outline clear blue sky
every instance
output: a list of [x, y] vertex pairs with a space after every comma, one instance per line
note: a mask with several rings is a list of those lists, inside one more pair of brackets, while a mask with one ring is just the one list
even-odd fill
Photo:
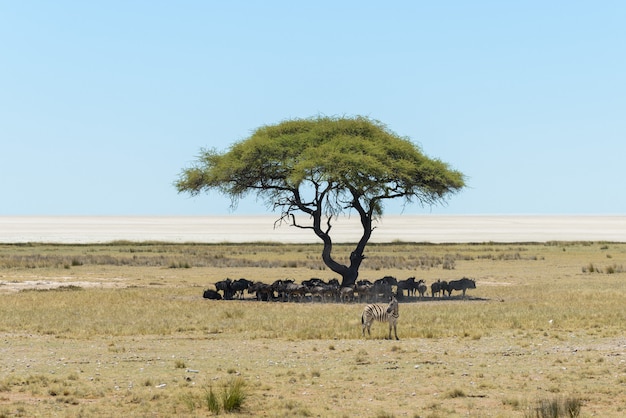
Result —
[[[440, 207], [410, 206], [403, 213], [482, 214], [626, 214], [626, 1], [323, 1], [0, 1], [0, 215], [205, 215], [229, 213], [229, 200], [216, 194], [194, 198], [178, 194], [172, 184], [182, 169], [190, 164], [203, 146], [224, 149], [259, 126], [293, 118], [320, 115], [364, 115], [381, 121], [394, 131], [417, 142], [427, 155], [442, 159], [467, 175], [468, 188]], [[242, 202], [235, 214], [267, 213], [263, 205], [252, 199]]]

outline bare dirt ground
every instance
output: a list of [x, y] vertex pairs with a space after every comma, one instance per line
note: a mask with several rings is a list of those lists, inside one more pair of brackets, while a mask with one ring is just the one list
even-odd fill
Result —
[[12, 293], [27, 290], [44, 290], [57, 289], [63, 287], [98, 288], [123, 288], [131, 285], [123, 279], [104, 279], [97, 281], [85, 281], [75, 280], [75, 277], [68, 277], [42, 278], [40, 279], [30, 280], [18, 280], [8, 281], [0, 280], [0, 292]]
[[[550, 336], [535, 339], [530, 343], [512, 332], [476, 339], [467, 338], [405, 339], [398, 341], [348, 339], [290, 341], [282, 339], [232, 339], [222, 334], [191, 337], [171, 336], [95, 338], [68, 341], [46, 336], [0, 334], [2, 344], [0, 370], [22, 376], [24, 391], [0, 391], [0, 405], [9, 405], [40, 416], [110, 416], [109, 412], [123, 412], [130, 416], [204, 416], [207, 411], [184, 403], [181, 399], [196, 388], [218, 387], [236, 375], [246, 380], [251, 395], [241, 416], [419, 416], [442, 417], [471, 416], [484, 417], [533, 416], [527, 412], [538, 399], [578, 396], [584, 401], [583, 416], [619, 417], [624, 414], [623, 376], [626, 339], [621, 337], [591, 339], [571, 337], [569, 341], [560, 341]], [[49, 383], [31, 393], [28, 381], [45, 378]], [[185, 366], [177, 369], [176, 361]]]

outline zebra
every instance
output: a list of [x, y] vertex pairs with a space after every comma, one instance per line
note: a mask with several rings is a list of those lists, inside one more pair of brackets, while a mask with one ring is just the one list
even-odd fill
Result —
[[364, 337], [366, 328], [370, 337], [371, 335], [370, 329], [374, 320], [382, 322], [389, 322], [389, 335], [388, 339], [391, 339], [391, 333], [393, 328], [396, 340], [399, 340], [397, 333], [397, 323], [399, 315], [398, 302], [395, 296], [391, 296], [389, 305], [386, 308], [380, 305], [372, 304], [367, 305], [364, 309], [361, 317], [363, 338]]

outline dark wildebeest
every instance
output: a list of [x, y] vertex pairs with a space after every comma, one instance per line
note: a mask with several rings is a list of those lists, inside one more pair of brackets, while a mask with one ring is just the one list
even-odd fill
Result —
[[338, 292], [338, 287], [334, 285], [326, 284], [323, 280], [319, 279], [311, 279], [312, 281], [303, 281], [302, 284], [306, 287], [307, 291], [311, 296], [311, 300], [313, 301], [317, 299], [322, 302], [325, 302], [334, 300], [337, 292]]
[[354, 299], [354, 291], [356, 287], [356, 285], [352, 285], [354, 286], [340, 288], [339, 293], [340, 297], [340, 301], [344, 303], [353, 301]]
[[299, 301], [303, 300], [308, 290], [304, 285], [290, 281], [285, 285], [285, 292], [287, 296], [287, 302], [291, 302], [294, 297]]
[[286, 297], [286, 292], [285, 294], [287, 282], [288, 283], [293, 283], [293, 280], [284, 280], [281, 279], [274, 281], [271, 285], [273, 292], [276, 292], [277, 297], [280, 301], [284, 301]]
[[420, 299], [423, 299], [425, 294], [427, 290], [427, 287], [424, 281], [425, 280], [420, 279], [415, 285], [416, 288], [419, 294]]
[[380, 279], [379, 279], [374, 282], [372, 294], [376, 300], [382, 299], [383, 300], [387, 300], [391, 297], [393, 293], [392, 286], [397, 286], [398, 283], [396, 278], [392, 276], [386, 276]]
[[223, 293], [223, 298], [226, 299], [232, 299], [234, 293], [231, 286], [232, 282], [233, 281], [229, 278], [226, 279], [215, 283], [215, 286], [218, 291], [221, 290]]
[[445, 293], [447, 289], [447, 283], [446, 281], [442, 281], [438, 279], [437, 281], [432, 283], [431, 286], [431, 296], [433, 299], [436, 295], [441, 298]]
[[308, 288], [312, 288], [316, 286], [323, 286], [328, 284], [323, 280], [318, 278], [313, 278], [306, 280], [302, 281], [302, 284]]
[[416, 286], [415, 281], [415, 277], [410, 277], [407, 279], [403, 280], [399, 280], [397, 283], [397, 291], [398, 295], [400, 298], [404, 296], [403, 291], [406, 290], [407, 292], [407, 297], [413, 295], [415, 291]]
[[244, 278], [239, 278], [241, 279], [236, 280], [231, 283], [231, 289], [233, 293], [233, 296], [238, 296], [239, 299], [243, 299], [244, 290], [247, 290], [249, 287], [253, 282]]
[[248, 294], [255, 293], [256, 295], [256, 299], [259, 301], [271, 301], [274, 296], [274, 291], [271, 285], [261, 282], [253, 282], [248, 288]]
[[448, 282], [447, 290], [448, 292], [448, 296], [450, 296], [452, 290], [458, 290], [462, 291], [462, 298], [464, 299], [466, 295], [466, 289], [475, 289], [476, 285], [474, 280], [464, 277], [459, 280], [455, 280]]
[[360, 302], [366, 301], [370, 301], [373, 287], [373, 284], [368, 280], [359, 280], [356, 284], [355, 289]]
[[336, 298], [336, 294], [338, 294], [339, 287], [338, 284], [334, 284], [333, 279], [330, 283], [326, 283], [324, 280], [317, 278], [313, 278], [301, 282], [306, 287], [311, 296], [311, 300], [318, 299], [323, 302], [330, 301]]
[[208, 289], [203, 292], [203, 298], [208, 299], [217, 300], [221, 300], [222, 298], [221, 294], [216, 291], [211, 289]]

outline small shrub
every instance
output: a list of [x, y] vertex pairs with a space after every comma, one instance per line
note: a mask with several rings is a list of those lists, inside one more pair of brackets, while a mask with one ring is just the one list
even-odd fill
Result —
[[218, 399], [213, 390], [211, 386], [206, 396], [207, 408], [208, 406], [209, 411], [215, 414], [219, 414], [221, 409], [220, 406]]
[[579, 398], [566, 398], [563, 403], [564, 411], [569, 418], [574, 418], [579, 416], [582, 405], [582, 400]]
[[445, 270], [454, 270], [455, 268], [455, 257], [451, 255], [447, 254], [444, 257], [442, 268]]
[[582, 267], [582, 273], [603, 273], [610, 274], [621, 273], [625, 271], [623, 265], [619, 265], [615, 264], [608, 266], [604, 269], [600, 267], [595, 266], [592, 262], [587, 265]]
[[447, 393], [446, 397], [449, 398], [455, 398], [466, 397], [467, 395], [460, 389], [454, 389]]
[[222, 406], [225, 412], [230, 412], [240, 410], [246, 398], [245, 387], [245, 381], [241, 378], [236, 378], [231, 380], [224, 389], [222, 395]]
[[602, 271], [596, 267], [593, 263], [589, 263], [587, 266], [583, 266], [582, 271], [584, 273], [592, 273], [596, 272], [600, 273]]
[[192, 267], [191, 266], [188, 262], [171, 262], [169, 266], [169, 268], [173, 269], [180, 268], [184, 268], [188, 269]]
[[579, 417], [582, 404], [582, 401], [578, 398], [568, 398], [564, 400], [556, 399], [545, 399], [539, 400], [534, 408], [531, 407], [525, 416], [529, 418], [556, 418], [565, 417], [574, 418]]
[[360, 349], [355, 358], [356, 362], [358, 365], [362, 365], [369, 364], [368, 353], [366, 350]]
[[519, 409], [520, 405], [520, 403], [519, 399], [507, 398], [502, 401], [503, 405], [508, 405], [512, 407], [514, 409]]
[[606, 268], [606, 273], [609, 274], [621, 273], [624, 272], [624, 269], [622, 265], [621, 265], [614, 264]]

